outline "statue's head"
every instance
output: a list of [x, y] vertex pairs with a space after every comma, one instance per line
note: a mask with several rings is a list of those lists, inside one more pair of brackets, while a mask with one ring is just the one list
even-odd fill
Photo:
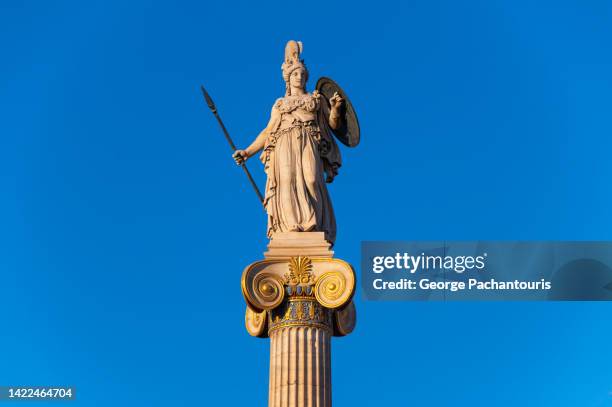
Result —
[[287, 44], [285, 50], [285, 61], [282, 65], [283, 78], [286, 84], [286, 95], [291, 95], [291, 87], [300, 88], [304, 89], [308, 78], [308, 71], [303, 60], [300, 59], [300, 55], [303, 49], [302, 42], [290, 40]]

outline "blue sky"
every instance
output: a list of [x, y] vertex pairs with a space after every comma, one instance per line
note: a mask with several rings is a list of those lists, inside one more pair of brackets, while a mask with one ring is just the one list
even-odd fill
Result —
[[[363, 140], [356, 149], [342, 149], [344, 164], [330, 190], [338, 220], [337, 256], [358, 266], [361, 240], [478, 240], [483, 239], [612, 240], [611, 146], [612, 122], [612, 28], [609, 1], [410, 1], [399, 3], [206, 2], [112, 1], [78, 2], [3, 1], [1, 8], [0, 121], [0, 311], [0, 385], [75, 385], [81, 406], [266, 405], [269, 342], [249, 337], [243, 327], [244, 307], [239, 282], [244, 266], [261, 258], [265, 247], [265, 216], [197, 90], [204, 83], [214, 99], [237, 145], [246, 146], [266, 124], [271, 105], [284, 90], [280, 69], [286, 40], [302, 40], [312, 87], [319, 76], [333, 77], [348, 92], [359, 116]], [[353, 335], [333, 341], [333, 396], [335, 405], [388, 406], [612, 406], [612, 306], [607, 303], [394, 303], [362, 301], [357, 293], [358, 327]], [[259, 164], [249, 164], [260, 186], [265, 181]]]

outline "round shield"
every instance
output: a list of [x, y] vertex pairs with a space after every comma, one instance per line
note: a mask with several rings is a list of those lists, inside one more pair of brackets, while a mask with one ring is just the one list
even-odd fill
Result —
[[339, 85], [329, 78], [325, 77], [321, 77], [316, 84], [316, 88], [321, 94], [325, 96], [325, 100], [329, 105], [329, 99], [337, 92], [344, 101], [341, 113], [344, 117], [344, 119], [340, 128], [332, 131], [339, 141], [349, 147], [353, 147], [359, 144], [360, 138], [360, 129], [356, 113], [348, 97]]

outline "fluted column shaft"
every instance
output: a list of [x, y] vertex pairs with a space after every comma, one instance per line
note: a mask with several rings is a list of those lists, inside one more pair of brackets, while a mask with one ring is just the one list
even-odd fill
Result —
[[[291, 300], [283, 307], [284, 313], [282, 317], [277, 314], [277, 319], [273, 314], [269, 334], [271, 342], [270, 355], [269, 407], [331, 407], [331, 360], [330, 356], [331, 336], [331, 328], [324, 323], [328, 321], [329, 312], [314, 301], [304, 300]], [[315, 321], [318, 316], [319, 322]]]

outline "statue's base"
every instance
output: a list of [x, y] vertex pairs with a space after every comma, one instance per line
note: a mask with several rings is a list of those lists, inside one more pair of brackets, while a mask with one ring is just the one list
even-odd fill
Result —
[[264, 253], [265, 258], [269, 259], [284, 258], [292, 257], [297, 255], [315, 257], [332, 258], [334, 253], [331, 249], [331, 244], [325, 238], [325, 232], [280, 232], [273, 235], [268, 245], [268, 251]]

